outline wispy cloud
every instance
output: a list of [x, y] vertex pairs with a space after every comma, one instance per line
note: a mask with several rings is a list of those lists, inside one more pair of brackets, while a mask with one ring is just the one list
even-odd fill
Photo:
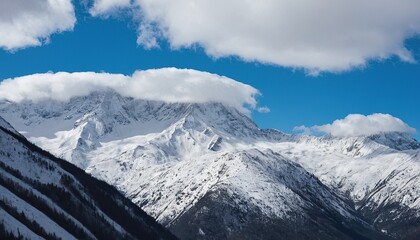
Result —
[[315, 134], [313, 130], [312, 131], [311, 127], [307, 127], [304, 125], [299, 125], [301, 126], [296, 126], [293, 128], [293, 132], [296, 132], [300, 134], [307, 135], [313, 135]]
[[270, 108], [269, 108], [266, 106], [262, 107], [258, 107], [257, 110], [259, 113], [269, 113], [271, 111]]

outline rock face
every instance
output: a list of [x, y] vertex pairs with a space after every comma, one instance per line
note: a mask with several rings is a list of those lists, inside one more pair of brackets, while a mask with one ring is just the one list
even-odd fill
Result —
[[88, 175], [84, 171], [65, 161], [57, 158], [34, 145], [12, 128], [7, 122], [0, 118], [0, 239], [176, 239], [173, 235], [129, 200], [122, 195], [113, 187]]
[[413, 139], [403, 134], [393, 133], [354, 138], [317, 137], [288, 135], [275, 130], [263, 130], [258, 128], [250, 118], [233, 108], [217, 103], [166, 103], [125, 98], [110, 90], [72, 99], [67, 102], [48, 101], [35, 103], [29, 102], [16, 103], [8, 102], [0, 103], [0, 114], [33, 142], [57, 156], [75, 164], [94, 176], [115, 186], [135, 203], [182, 239], [217, 239], [221, 238], [240, 239], [276, 239], [280, 235], [292, 239], [316, 238], [321, 239], [376, 239], [397, 238], [414, 239], [419, 236], [420, 197], [420, 145]]

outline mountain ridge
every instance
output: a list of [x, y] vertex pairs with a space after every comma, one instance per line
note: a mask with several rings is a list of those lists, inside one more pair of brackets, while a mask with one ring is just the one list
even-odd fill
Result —
[[0, 117], [0, 153], [2, 157], [0, 164], [0, 189], [2, 193], [0, 218], [2, 223], [2, 232], [6, 238], [55, 239], [99, 239], [107, 237], [112, 237], [124, 239], [137, 239], [145, 237], [152, 239], [176, 239], [172, 235], [136, 206], [126, 199], [114, 188], [102, 181], [93, 178], [80, 169], [65, 161], [57, 158], [31, 143], [24, 137], [12, 129], [4, 127], [6, 122]]
[[[243, 212], [242, 207], [261, 213], [284, 228], [279, 230], [297, 237], [295, 229], [284, 222], [285, 216], [301, 216], [295, 218], [307, 223], [311, 220], [312, 205], [321, 204], [319, 208], [335, 214], [336, 220], [340, 219], [359, 231], [360, 236], [378, 238], [382, 232], [392, 237], [402, 236], [410, 240], [410, 231], [415, 231], [420, 205], [415, 198], [416, 190], [410, 187], [419, 185], [420, 178], [414, 174], [420, 167], [416, 155], [419, 145], [414, 139], [395, 133], [372, 136], [344, 138], [291, 135], [270, 129], [261, 129], [247, 116], [235, 109], [218, 103], [167, 103], [126, 98], [112, 92], [98, 93], [83, 97], [73, 98], [69, 102], [17, 103], [0, 103], [0, 113], [20, 127], [20, 131], [35, 143], [77, 165], [96, 177], [114, 185], [135, 203], [180, 236], [186, 236], [190, 228], [194, 229], [193, 237], [212, 238], [206, 234], [221, 232], [226, 237], [241, 236], [240, 219], [233, 221], [230, 230], [215, 223], [214, 229], [195, 224], [209, 217], [223, 221], [222, 216], [203, 210], [210, 205], [229, 209], [226, 215], [241, 217], [233, 212]], [[408, 230], [408, 234], [395, 228], [385, 213], [401, 212], [400, 219], [414, 219]], [[324, 224], [319, 226], [319, 231], [340, 233], [350, 238], [324, 214], [316, 213]], [[213, 202], [215, 196], [244, 204]], [[196, 212], [197, 222], [190, 222], [184, 216], [192, 216], [191, 211]], [[51, 122], [58, 122], [55, 126], [42, 132]], [[386, 177], [395, 170], [399, 178]], [[308, 192], [301, 192], [305, 185], [311, 182]], [[382, 215], [384, 224], [373, 221]], [[391, 197], [384, 200], [387, 192], [392, 193]], [[389, 160], [389, 165], [380, 163], [384, 160]], [[323, 188], [327, 197], [320, 196]], [[407, 206], [410, 211], [399, 211]], [[260, 224], [250, 219], [244, 221]], [[406, 168], [400, 169], [405, 160]], [[227, 195], [233, 192], [242, 194]], [[334, 208], [329, 207], [332, 200]], [[356, 220], [350, 224], [352, 217]]]

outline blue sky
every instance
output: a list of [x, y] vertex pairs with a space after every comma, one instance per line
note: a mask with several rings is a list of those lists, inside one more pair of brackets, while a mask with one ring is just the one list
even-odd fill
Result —
[[[374, 113], [387, 113], [399, 118], [412, 127], [420, 131], [420, 99], [419, 95], [420, 85], [420, 64], [400, 60], [397, 56], [381, 60], [369, 60], [366, 65], [337, 72], [322, 71], [318, 76], [308, 75], [308, 71], [301, 68], [285, 67], [278, 64], [265, 64], [260, 61], [245, 61], [238, 57], [228, 57], [216, 58], [208, 55], [203, 48], [198, 45], [191, 47], [171, 48], [169, 40], [161, 39], [159, 48], [146, 49], [137, 43], [137, 27], [131, 18], [117, 17], [100, 18], [89, 15], [83, 7], [77, 5], [76, 10], [77, 21], [73, 30], [51, 35], [48, 43], [37, 47], [30, 47], [13, 51], [0, 50], [0, 79], [9, 78], [37, 73], [64, 71], [71, 72], [88, 71], [131, 74], [138, 69], [144, 69], [168, 67], [189, 68], [219, 74], [253, 86], [263, 94], [259, 99], [259, 106], [268, 106], [272, 112], [266, 113], [253, 112], [253, 118], [261, 128], [275, 128], [287, 132], [292, 132], [293, 127], [301, 125], [310, 126], [330, 123], [336, 119], [341, 119], [352, 113], [368, 115]], [[419, 35], [406, 39], [404, 45], [411, 52], [414, 59], [420, 62], [420, 40]], [[420, 138], [417, 132], [414, 137]]]

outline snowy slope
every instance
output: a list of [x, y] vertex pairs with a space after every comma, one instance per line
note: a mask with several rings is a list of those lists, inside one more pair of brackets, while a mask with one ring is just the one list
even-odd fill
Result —
[[371, 220], [374, 225], [393, 236], [397, 238], [406, 235], [415, 239], [420, 235], [419, 217], [420, 213], [420, 146], [415, 140], [404, 134], [394, 133], [366, 137], [336, 138], [326, 137], [320, 138], [303, 136], [299, 141], [291, 143], [261, 144], [261, 148], [270, 148], [274, 151], [286, 153], [287, 158], [299, 163], [321, 181], [343, 197], [352, 201], [356, 210]]
[[[168, 103], [140, 100], [123, 97], [111, 91], [93, 93], [88, 96], [74, 98], [67, 102], [49, 101], [36, 103], [28, 102], [18, 103], [6, 102], [0, 103], [0, 113], [33, 142], [56, 155], [70, 161], [93, 175], [115, 186], [152, 216], [183, 238], [211, 238], [219, 234], [223, 237], [242, 238], [250, 226], [272, 226], [264, 223], [271, 222], [279, 234], [286, 233], [295, 238], [302, 230], [296, 231], [297, 226], [307, 229], [307, 237], [317, 232], [319, 238], [378, 238], [377, 232], [370, 225], [392, 236], [412, 237], [419, 224], [409, 225], [410, 229], [397, 228], [389, 216], [400, 218], [404, 224], [419, 220], [419, 144], [409, 137], [398, 134], [392, 134], [355, 138], [314, 137], [287, 135], [275, 130], [263, 130], [258, 128], [251, 119], [233, 108], [217, 103]], [[221, 209], [226, 215], [218, 215], [211, 210], [205, 210], [210, 206]], [[250, 218], [242, 218], [240, 212], [250, 216], [254, 214], [260, 221]], [[228, 218], [230, 224], [218, 225], [217, 223]], [[206, 224], [203, 219], [216, 219], [213, 224]], [[256, 239], [270, 236], [255, 235]]]
[[60, 159], [56, 158], [27, 141], [24, 137], [15, 131], [4, 119], [0, 118], [0, 233], [0, 239], [22, 238], [27, 239], [103, 239], [107, 238], [120, 239], [174, 239], [174, 237], [145, 213], [110, 186], [89, 176], [78, 168]]

